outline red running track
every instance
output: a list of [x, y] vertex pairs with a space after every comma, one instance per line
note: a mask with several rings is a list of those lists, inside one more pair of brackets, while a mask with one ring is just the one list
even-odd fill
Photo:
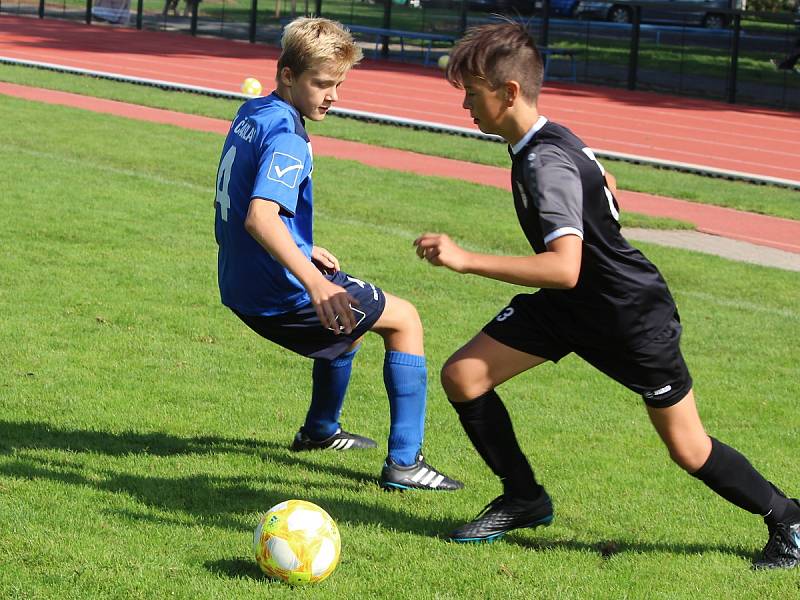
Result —
[[[588, 145], [596, 149], [791, 180], [800, 181], [800, 115], [771, 109], [739, 106], [659, 94], [581, 85], [547, 85], [540, 100], [540, 112], [574, 130]], [[122, 29], [50, 19], [46, 20], [4, 15], [0, 17], [0, 56], [37, 61], [238, 92], [244, 77], [256, 76], [268, 87], [275, 71], [277, 48], [215, 38], [193, 38], [185, 34]], [[438, 69], [378, 61], [366, 60], [347, 77], [339, 107], [472, 128], [473, 124], [461, 106], [461, 93], [448, 85]]]
[[[656, 216], [666, 216], [695, 223], [700, 231], [800, 254], [800, 221], [796, 221], [753, 214], [740, 211], [633, 192], [623, 191], [619, 194], [621, 209]], [[330, 156], [357, 161], [375, 167], [411, 172], [415, 174], [448, 177], [510, 190], [510, 177], [508, 169], [470, 163], [318, 136], [312, 138], [315, 156]], [[228, 121], [164, 110], [91, 97], [0, 82], [0, 94], [73, 107], [131, 118], [172, 125], [190, 129], [226, 134], [229, 128]]]

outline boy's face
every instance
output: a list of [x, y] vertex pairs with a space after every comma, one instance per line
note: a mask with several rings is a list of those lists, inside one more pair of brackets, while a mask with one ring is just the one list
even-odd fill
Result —
[[466, 74], [463, 79], [464, 97], [463, 108], [469, 111], [474, 122], [483, 133], [500, 134], [501, 121], [508, 106], [504, 85], [492, 91], [485, 79]]
[[346, 73], [340, 74], [330, 67], [323, 65], [323, 66], [306, 70], [300, 76], [295, 76], [286, 66], [281, 73], [281, 82], [289, 88], [289, 100], [303, 116], [313, 121], [320, 121], [324, 118], [332, 104], [338, 101], [338, 88], [344, 80]]

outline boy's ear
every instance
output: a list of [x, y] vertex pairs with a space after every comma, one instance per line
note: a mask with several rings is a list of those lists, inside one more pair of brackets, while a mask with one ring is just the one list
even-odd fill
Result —
[[506, 103], [509, 107], [513, 106], [515, 102], [519, 97], [521, 88], [520, 84], [514, 80], [509, 80], [504, 85], [504, 99]]
[[294, 81], [294, 75], [290, 67], [285, 66], [280, 69], [279, 75], [279, 79], [281, 83], [287, 86], [292, 86]]

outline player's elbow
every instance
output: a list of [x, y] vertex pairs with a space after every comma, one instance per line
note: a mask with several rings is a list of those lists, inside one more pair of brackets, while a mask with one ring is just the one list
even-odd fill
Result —
[[563, 289], [572, 289], [576, 287], [578, 283], [580, 275], [580, 270], [581, 269], [577, 268], [566, 269], [562, 276], [562, 281]]
[[245, 219], [244, 223], [244, 227], [247, 232], [252, 236], [257, 229], [257, 218], [252, 211], [249, 211]]
[[577, 286], [580, 276], [580, 263], [576, 264], [566, 263], [568, 264], [562, 264], [553, 274], [553, 279], [551, 283], [552, 288], [570, 290]]

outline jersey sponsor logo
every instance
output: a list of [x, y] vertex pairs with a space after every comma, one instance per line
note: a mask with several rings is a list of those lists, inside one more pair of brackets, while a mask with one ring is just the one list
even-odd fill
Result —
[[664, 394], [672, 390], [672, 385], [668, 384], [658, 389], [653, 391], [644, 392], [644, 397], [650, 399], [651, 399]]
[[291, 155], [276, 151], [273, 154], [267, 174], [268, 179], [282, 184], [291, 189], [297, 186], [298, 179], [304, 165], [301, 160]]

